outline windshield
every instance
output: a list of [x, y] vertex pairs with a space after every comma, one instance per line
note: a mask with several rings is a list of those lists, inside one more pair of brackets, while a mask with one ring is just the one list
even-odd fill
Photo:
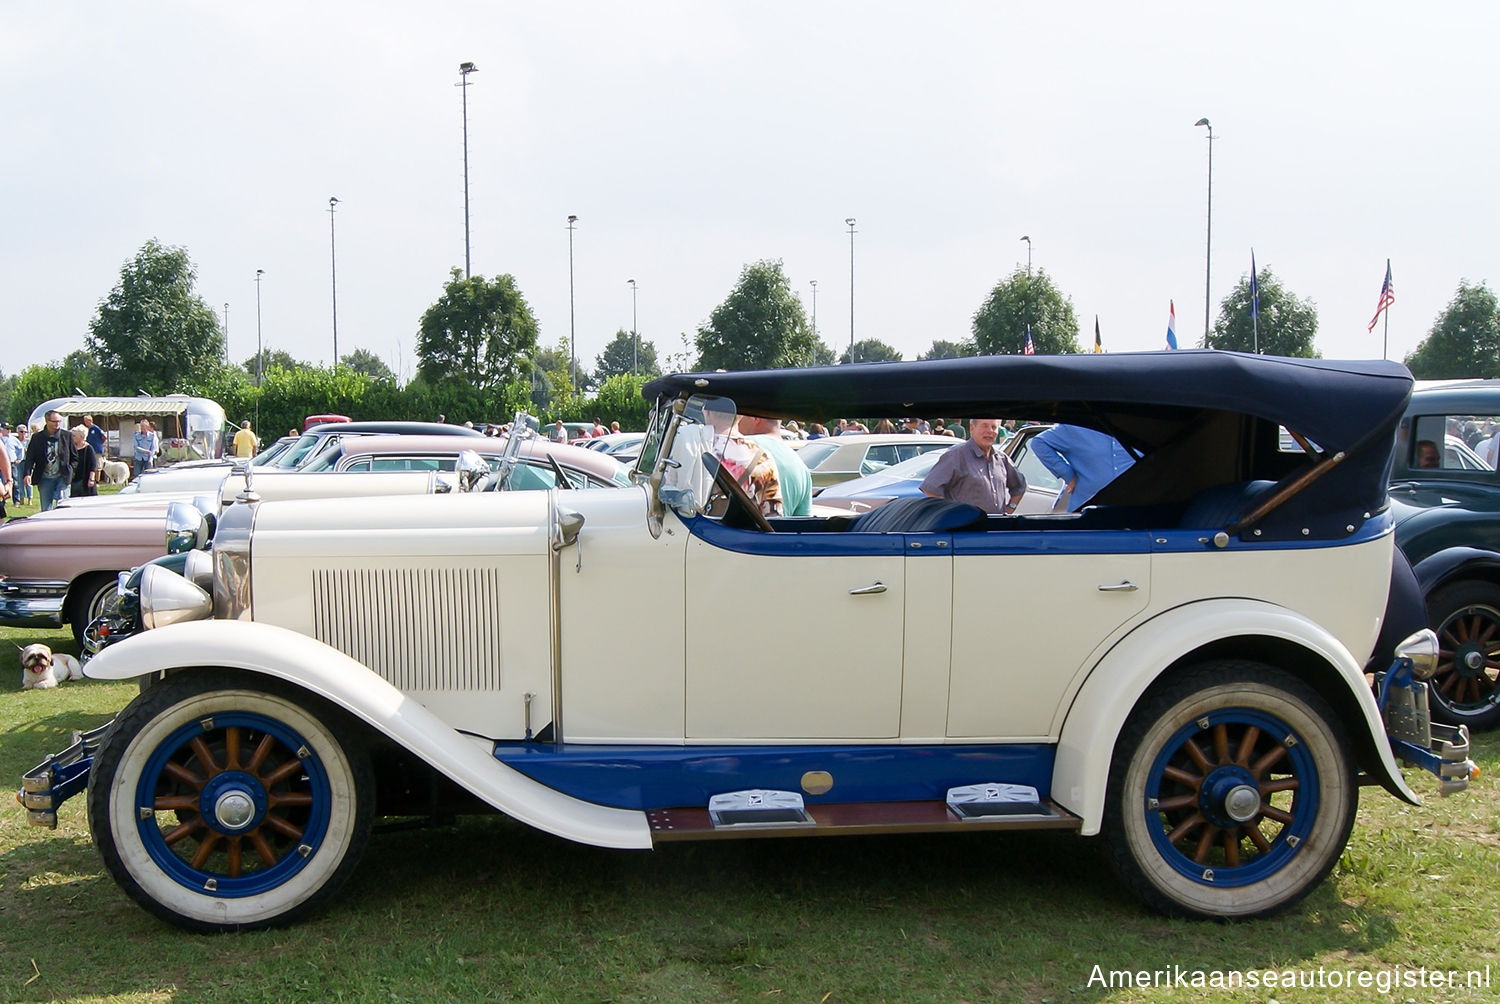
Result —
[[820, 442], [803, 447], [797, 454], [809, 469], [814, 469], [839, 449], [841, 444], [837, 442]]
[[694, 515], [707, 509], [715, 475], [721, 459], [737, 479], [745, 472], [741, 469], [748, 457], [724, 457], [725, 450], [735, 453], [736, 443], [744, 446], [744, 440], [731, 440], [730, 435], [737, 417], [735, 403], [728, 398], [693, 395], [683, 409], [672, 443], [670, 458], [666, 462], [660, 492], [662, 501], [676, 508], [685, 515]]
[[284, 452], [269, 462], [266, 466], [281, 469], [295, 469], [315, 451], [319, 444], [324, 441], [323, 437], [308, 434], [304, 434], [290, 447]]

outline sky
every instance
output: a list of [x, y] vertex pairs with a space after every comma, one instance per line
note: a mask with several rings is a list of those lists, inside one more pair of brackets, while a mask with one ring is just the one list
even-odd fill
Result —
[[[573, 335], [582, 366], [631, 323], [670, 362], [755, 260], [779, 260], [809, 314], [837, 352], [851, 340], [851, 245], [854, 338], [879, 338], [913, 359], [937, 339], [964, 340], [989, 289], [1031, 258], [1073, 302], [1086, 346], [1097, 314], [1106, 351], [1163, 349], [1170, 301], [1183, 347], [1202, 341], [1207, 278], [1213, 312], [1255, 261], [1319, 311], [1316, 347], [1327, 358], [1380, 358], [1383, 329], [1367, 330], [1390, 258], [1396, 299], [1389, 316], [1389, 356], [1399, 359], [1420, 342], [1464, 282], [1495, 284], [1500, 218], [1494, 176], [1500, 152], [1492, 42], [1500, 33], [1500, 4], [1199, 3], [805, 2], [300, 2], [218, 3], [55, 0], [0, 5], [0, 192], [0, 369], [9, 374], [84, 347], [90, 320], [146, 240], [184, 247], [197, 267], [197, 292], [227, 322], [232, 359], [253, 357], [256, 341], [315, 363], [332, 359], [335, 286], [339, 354], [364, 347], [410, 378], [420, 317], [464, 258], [464, 111], [458, 64], [474, 62], [467, 98], [470, 250], [475, 275], [513, 274], [549, 345]], [[1209, 145], [1200, 117], [1212, 121], [1212, 247], [1207, 255]]]

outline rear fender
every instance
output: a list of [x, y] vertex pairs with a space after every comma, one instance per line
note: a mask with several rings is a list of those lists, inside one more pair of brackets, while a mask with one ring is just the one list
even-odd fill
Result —
[[1246, 599], [1223, 599], [1190, 604], [1166, 612], [1139, 626], [1109, 650], [1084, 681], [1063, 722], [1053, 773], [1052, 798], [1083, 819], [1083, 834], [1094, 834], [1100, 829], [1106, 798], [1106, 785], [1115, 744], [1128, 717], [1149, 686], [1177, 665], [1196, 661], [1195, 653], [1228, 637], [1263, 637], [1294, 645], [1312, 654], [1326, 677], [1319, 682], [1347, 691], [1363, 717], [1346, 723], [1352, 732], [1362, 726], [1369, 734], [1379, 762], [1365, 765], [1376, 781], [1393, 794], [1415, 805], [1421, 801], [1405, 784], [1392, 753], [1377, 706], [1360, 667], [1339, 640], [1314, 623], [1282, 607]]
[[650, 848], [651, 842], [645, 815], [637, 811], [606, 807], [576, 799], [540, 784], [493, 759], [487, 742], [457, 733], [434, 714], [358, 662], [315, 639], [270, 624], [228, 620], [188, 622], [152, 630], [108, 648], [87, 663], [85, 674], [94, 679], [125, 680], [165, 671], [221, 666], [285, 680], [338, 706], [409, 751], [493, 807], [528, 825], [581, 843], [614, 848]]

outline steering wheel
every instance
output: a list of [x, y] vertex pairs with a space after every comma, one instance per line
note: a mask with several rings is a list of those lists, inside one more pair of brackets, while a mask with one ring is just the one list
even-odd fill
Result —
[[731, 475], [726, 466], [708, 455], [703, 455], [704, 463], [716, 467], [714, 478], [716, 484], [736, 503], [748, 514], [758, 530], [767, 533], [775, 533], [774, 529], [737, 480]]

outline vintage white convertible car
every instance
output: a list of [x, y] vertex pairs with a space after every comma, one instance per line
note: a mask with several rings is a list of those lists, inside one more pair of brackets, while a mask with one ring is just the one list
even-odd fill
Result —
[[[112, 723], [26, 775], [21, 794], [37, 824], [55, 823], [58, 803], [87, 784], [89, 824], [108, 871], [149, 912], [188, 929], [219, 930], [288, 923], [326, 900], [354, 869], [376, 816], [484, 806], [568, 839], [619, 849], [692, 839], [1033, 828], [1103, 834], [1120, 877], [1157, 910], [1203, 918], [1267, 915], [1295, 903], [1326, 876], [1345, 845], [1362, 784], [1416, 804], [1397, 759], [1438, 774], [1446, 793], [1472, 777], [1465, 731], [1429, 723], [1424, 683], [1438, 657], [1407, 568], [1394, 560], [1385, 478], [1411, 376], [1399, 365], [1177, 352], [1127, 355], [998, 357], [768, 372], [675, 374], [646, 387], [657, 408], [632, 487], [597, 492], [533, 492], [235, 505], [219, 522], [204, 590], [162, 568], [140, 580], [144, 631], [90, 661], [91, 677], [152, 681]], [[839, 415], [1001, 416], [1067, 422], [1109, 431], [1139, 459], [1078, 513], [1005, 517], [942, 499], [903, 499], [856, 517], [762, 518], [720, 456], [734, 410], [813, 420]], [[596, 624], [603, 604], [650, 642], [623, 648]], [[783, 616], [801, 604], [818, 617]]]

